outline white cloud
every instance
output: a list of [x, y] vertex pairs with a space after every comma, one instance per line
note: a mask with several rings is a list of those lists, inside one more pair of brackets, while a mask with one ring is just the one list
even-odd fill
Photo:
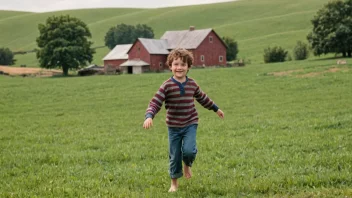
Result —
[[179, 1], [171, 0], [115, 0], [30, 0], [32, 1], [24, 0], [0, 0], [0, 10], [18, 10], [22, 11], [43, 12], [62, 10], [74, 9], [89, 8], [154, 8], [175, 6], [203, 4], [233, 1], [235, 0], [177, 0]]

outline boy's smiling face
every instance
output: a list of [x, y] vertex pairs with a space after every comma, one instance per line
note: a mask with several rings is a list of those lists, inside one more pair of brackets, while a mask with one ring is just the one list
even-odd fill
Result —
[[182, 62], [184, 61], [180, 58], [178, 58], [173, 60], [171, 65], [170, 68], [172, 72], [175, 79], [181, 82], [184, 82], [186, 80], [186, 76], [188, 72], [189, 68], [187, 62]]

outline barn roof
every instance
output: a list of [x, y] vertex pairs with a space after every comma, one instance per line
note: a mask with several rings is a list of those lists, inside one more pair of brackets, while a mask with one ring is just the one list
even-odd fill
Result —
[[138, 39], [143, 45], [150, 54], [169, 54], [169, 51], [167, 50], [168, 46], [168, 44], [167, 40], [159, 39], [154, 39], [138, 38]]
[[124, 59], [128, 59], [128, 55], [127, 53], [132, 46], [132, 44], [125, 44], [123, 45], [117, 45], [102, 59], [105, 60], [111, 60]]
[[124, 67], [122, 66], [148, 66], [149, 64], [143, 61], [138, 59], [139, 60], [128, 60], [120, 65], [120, 66]]
[[181, 48], [192, 49], [196, 49], [206, 37], [212, 30], [210, 27], [209, 29], [191, 30], [171, 31], [166, 31], [162, 37], [160, 38], [162, 39], [166, 39], [168, 42], [168, 49], [174, 49], [179, 47]]

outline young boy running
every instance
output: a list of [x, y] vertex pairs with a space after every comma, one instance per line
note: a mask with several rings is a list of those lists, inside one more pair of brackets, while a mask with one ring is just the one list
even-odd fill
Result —
[[220, 118], [224, 118], [224, 114], [208, 96], [202, 91], [195, 81], [187, 76], [189, 70], [193, 63], [193, 57], [192, 53], [184, 49], [177, 48], [171, 51], [167, 59], [167, 63], [173, 74], [173, 76], [164, 82], [150, 102], [146, 112], [146, 117], [143, 126], [146, 129], [150, 128], [153, 124], [153, 120], [152, 120], [162, 107], [164, 101], [167, 112], [166, 119], [166, 123], [168, 127], [169, 149], [169, 158], [170, 164], [169, 171], [171, 179], [171, 186], [168, 192], [175, 192], [178, 187], [178, 183], [177, 179], [183, 176], [182, 167], [182, 160], [184, 164], [183, 168], [185, 177], [188, 179], [192, 177], [191, 167], [195, 159], [197, 153], [196, 142], [196, 132], [198, 124], [198, 115], [195, 108], [194, 97], [204, 108], [215, 111]]

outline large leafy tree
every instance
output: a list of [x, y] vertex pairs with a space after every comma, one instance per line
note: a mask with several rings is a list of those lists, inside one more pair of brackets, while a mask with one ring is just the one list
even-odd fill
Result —
[[154, 38], [154, 34], [153, 29], [145, 24], [138, 24], [135, 26], [122, 23], [123, 24], [118, 24], [117, 26], [111, 27], [108, 31], [105, 36], [105, 45], [109, 47], [109, 49], [113, 49], [117, 44], [130, 44], [134, 42], [137, 38]]
[[14, 64], [16, 60], [14, 59], [14, 55], [10, 49], [8, 48], [0, 48], [0, 65], [12, 65]]
[[308, 34], [307, 38], [312, 48], [315, 55], [318, 55], [330, 53], [341, 53], [344, 57], [348, 56], [351, 57], [352, 47], [352, 0], [334, 0], [325, 5], [322, 9], [319, 10], [312, 20], [313, 28], [312, 32]]
[[226, 45], [227, 46], [226, 55], [226, 60], [229, 61], [235, 60], [239, 51], [238, 49], [238, 45], [236, 41], [232, 38], [228, 37], [223, 37], [222, 39]]
[[54, 16], [50, 17], [46, 20], [46, 24], [40, 24], [38, 26], [40, 34], [36, 41], [40, 49], [37, 52], [37, 57], [39, 60], [41, 68], [62, 68], [64, 75], [68, 75], [68, 69], [76, 69], [92, 61], [95, 50], [91, 48], [92, 42], [87, 39], [91, 37], [91, 33], [86, 24], [79, 19], [68, 15], [62, 16]]

